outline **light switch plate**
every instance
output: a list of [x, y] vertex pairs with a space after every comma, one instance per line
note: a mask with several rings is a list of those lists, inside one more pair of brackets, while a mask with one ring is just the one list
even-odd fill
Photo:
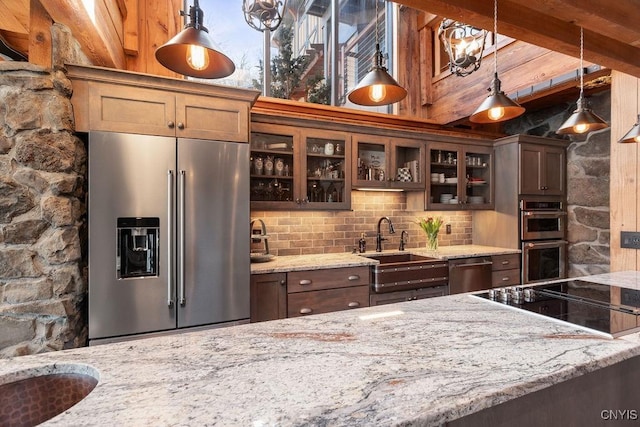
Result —
[[640, 232], [636, 232], [622, 231], [621, 234], [621, 248], [640, 249]]

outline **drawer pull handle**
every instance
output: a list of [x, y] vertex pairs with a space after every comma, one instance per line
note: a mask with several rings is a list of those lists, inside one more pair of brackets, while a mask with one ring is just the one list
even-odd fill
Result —
[[508, 265], [510, 262], [506, 260], [504, 261], [502, 261], [502, 265]]
[[360, 276], [358, 275], [350, 275], [348, 278], [349, 281], [355, 281], [360, 279]]
[[309, 285], [313, 282], [312, 281], [307, 279], [302, 279], [304, 280], [300, 280], [299, 283], [301, 285]]
[[360, 307], [360, 303], [358, 302], [350, 302], [349, 304], [348, 302], [348, 307], [351, 308], [355, 308]]
[[300, 314], [311, 314], [313, 310], [310, 308], [304, 308], [300, 309]]
[[508, 281], [509, 279], [509, 277], [504, 277], [503, 276], [502, 281]]

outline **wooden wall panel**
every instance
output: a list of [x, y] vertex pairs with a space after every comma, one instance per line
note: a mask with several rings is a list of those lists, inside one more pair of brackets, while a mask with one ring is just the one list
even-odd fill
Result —
[[138, 18], [139, 44], [137, 56], [127, 56], [127, 70], [162, 76], [182, 78], [183, 76], [173, 72], [162, 66], [155, 58], [155, 50], [180, 31], [183, 27], [182, 18], [179, 11], [183, 9], [182, 0], [171, 0], [159, 2], [148, 0], [139, 0], [137, 14]]
[[638, 183], [640, 179], [640, 152], [638, 144], [618, 144], [617, 140], [625, 134], [635, 122], [640, 108], [640, 80], [636, 78], [620, 72], [612, 71], [611, 107], [611, 165], [610, 188], [610, 229], [611, 233], [610, 244], [611, 271], [638, 270], [640, 266], [640, 251], [620, 248], [620, 231], [640, 231], [640, 189]]

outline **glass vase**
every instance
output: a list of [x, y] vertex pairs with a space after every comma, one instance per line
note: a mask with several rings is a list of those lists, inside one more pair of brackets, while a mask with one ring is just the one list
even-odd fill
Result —
[[438, 237], [437, 233], [435, 234], [428, 234], [427, 237], [427, 248], [434, 251], [438, 249]]

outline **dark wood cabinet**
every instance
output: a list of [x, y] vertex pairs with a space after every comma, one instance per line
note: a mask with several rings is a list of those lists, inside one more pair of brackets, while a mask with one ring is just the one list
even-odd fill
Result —
[[370, 271], [368, 266], [364, 266], [306, 271], [294, 271], [287, 274], [287, 295], [288, 316], [292, 317], [336, 311], [369, 306]]
[[535, 144], [522, 143], [520, 146], [520, 194], [527, 195], [552, 195], [561, 196], [565, 194], [566, 186], [566, 156], [564, 147], [558, 147]]
[[519, 285], [521, 282], [521, 259], [520, 261], [521, 254], [517, 253], [512, 254], [496, 255], [492, 256], [492, 287], [498, 287]]
[[255, 322], [279, 319], [287, 317], [287, 273], [268, 273], [251, 275], [250, 288], [250, 321]]
[[289, 126], [256, 123], [252, 125], [251, 139], [250, 192], [251, 208], [260, 210], [297, 209], [316, 209], [326, 210], [349, 209], [351, 192], [350, 165], [347, 154], [350, 150], [350, 139], [346, 133]]

